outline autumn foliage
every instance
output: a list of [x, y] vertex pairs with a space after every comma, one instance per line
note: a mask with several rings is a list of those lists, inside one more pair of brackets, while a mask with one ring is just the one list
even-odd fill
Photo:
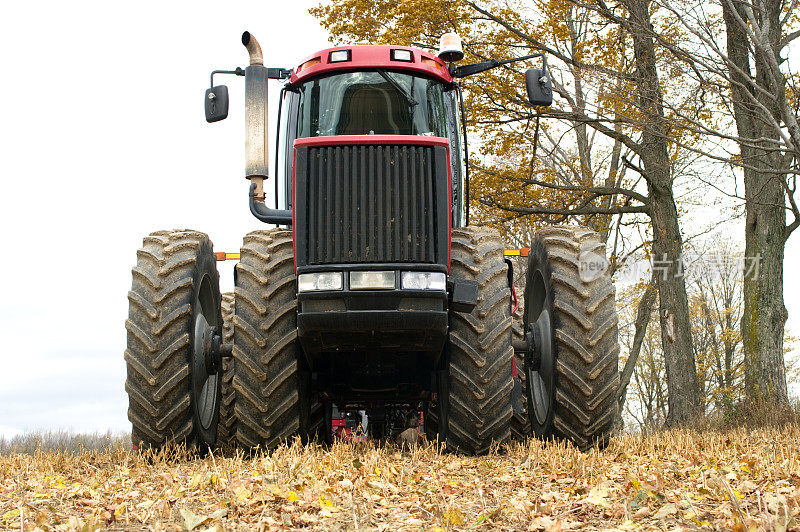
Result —
[[328, 449], [296, 443], [280, 447], [270, 455], [192, 458], [179, 450], [144, 456], [119, 449], [105, 452], [12, 454], [0, 456], [0, 527], [9, 529], [94, 530], [100, 527], [155, 530], [358, 529], [458, 530], [475, 529], [543, 530], [701, 527], [738, 530], [796, 528], [800, 503], [800, 431], [795, 425], [777, 429], [715, 433], [683, 431], [615, 438], [606, 449], [581, 453], [569, 444], [531, 441], [476, 458], [442, 453], [433, 445], [408, 449], [370, 444], [339, 443]]

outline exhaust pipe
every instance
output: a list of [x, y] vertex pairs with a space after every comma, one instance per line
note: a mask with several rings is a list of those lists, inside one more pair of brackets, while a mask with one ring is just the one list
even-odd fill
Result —
[[257, 41], [249, 32], [245, 31], [242, 35], [242, 43], [247, 50], [250, 58], [250, 64], [245, 70], [245, 166], [246, 178], [250, 180], [249, 203], [251, 213], [262, 222], [280, 225], [291, 225], [291, 210], [270, 209], [265, 205], [264, 180], [268, 179], [268, 168], [267, 164], [268, 154], [267, 143], [268, 109], [267, 102], [268, 92], [267, 88], [268, 70], [263, 64], [263, 56], [261, 48]]
[[263, 202], [263, 180], [268, 178], [267, 167], [267, 126], [268, 122], [267, 107], [267, 79], [268, 72], [263, 63], [263, 57], [260, 46], [254, 37], [248, 32], [243, 32], [242, 41], [250, 56], [250, 66], [245, 68], [245, 137], [246, 177], [256, 183], [257, 194], [261, 195], [259, 199]]
[[263, 65], [263, 56], [261, 48], [257, 41], [249, 32], [245, 31], [242, 35], [242, 43], [246, 48], [250, 57], [250, 65]]

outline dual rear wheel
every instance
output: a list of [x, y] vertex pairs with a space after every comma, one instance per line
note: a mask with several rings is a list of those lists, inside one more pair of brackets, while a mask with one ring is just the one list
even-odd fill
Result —
[[612, 430], [617, 408], [616, 393], [618, 386], [618, 321], [613, 288], [605, 256], [605, 247], [596, 233], [585, 228], [572, 226], [554, 226], [537, 231], [530, 250], [525, 292], [525, 305], [522, 322], [523, 333], [531, 340], [531, 347], [525, 357], [524, 368], [527, 415], [533, 434], [541, 438], [556, 438], [569, 440], [582, 450], [598, 445], [606, 446]]
[[[307, 438], [322, 436], [327, 406], [311, 402], [309, 375], [303, 368], [296, 340], [296, 299], [291, 232], [282, 230], [257, 231], [246, 236], [236, 270], [236, 292], [222, 296], [211, 242], [205, 234], [191, 230], [157, 231], [146, 237], [138, 254], [129, 298], [128, 339], [125, 354], [132, 437], [135, 447], [157, 449], [174, 442], [203, 450], [217, 445], [225, 447], [235, 444], [249, 448], [271, 448], [299, 433]], [[220, 358], [219, 343], [234, 343], [233, 358]]]
[[[425, 428], [429, 438], [437, 437], [454, 450], [472, 453], [486, 452], [492, 442], [504, 443], [510, 434], [518, 440], [531, 434], [542, 439], [562, 439], [570, 441], [582, 450], [607, 444], [616, 417], [619, 354], [617, 313], [604, 245], [594, 231], [574, 226], [554, 226], [537, 231], [530, 250], [521, 316], [515, 316], [513, 327], [502, 245], [498, 234], [488, 229], [472, 227], [453, 230], [451, 272], [452, 278], [477, 281], [479, 286], [478, 306], [469, 314], [453, 313], [449, 343], [438, 378], [438, 400], [430, 406]], [[512, 358], [525, 396], [524, 407], [511, 412]], [[510, 348], [512, 335], [517, 342], [526, 338], [528, 349], [515, 352]]]
[[189, 230], [156, 231], [144, 239], [143, 246], [138, 252], [129, 299], [129, 316], [126, 321], [127, 345], [124, 356], [127, 367], [126, 390], [129, 396], [128, 416], [132, 424], [132, 442], [138, 448], [159, 448], [169, 442], [184, 442], [202, 449], [212, 446], [216, 443], [222, 380], [213, 362], [207, 355], [214, 335], [222, 325], [218, 274], [210, 240], [205, 234]]

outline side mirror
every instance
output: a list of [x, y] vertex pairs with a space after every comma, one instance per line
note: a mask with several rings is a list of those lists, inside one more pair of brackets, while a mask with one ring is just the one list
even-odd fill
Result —
[[228, 93], [228, 87], [223, 85], [211, 87], [205, 91], [205, 100], [204, 104], [206, 121], [210, 123], [216, 122], [225, 119], [228, 115], [229, 102]]
[[535, 106], [550, 106], [553, 100], [552, 87], [552, 83], [547, 69], [538, 69], [534, 68], [526, 70], [525, 78], [528, 97], [531, 104]]

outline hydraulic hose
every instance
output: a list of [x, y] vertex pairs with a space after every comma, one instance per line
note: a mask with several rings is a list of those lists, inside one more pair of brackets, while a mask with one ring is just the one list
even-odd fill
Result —
[[256, 183], [251, 183], [249, 191], [249, 205], [251, 213], [259, 220], [265, 223], [280, 225], [292, 225], [292, 211], [287, 209], [274, 209], [267, 207], [265, 203], [255, 201], [255, 195]]

